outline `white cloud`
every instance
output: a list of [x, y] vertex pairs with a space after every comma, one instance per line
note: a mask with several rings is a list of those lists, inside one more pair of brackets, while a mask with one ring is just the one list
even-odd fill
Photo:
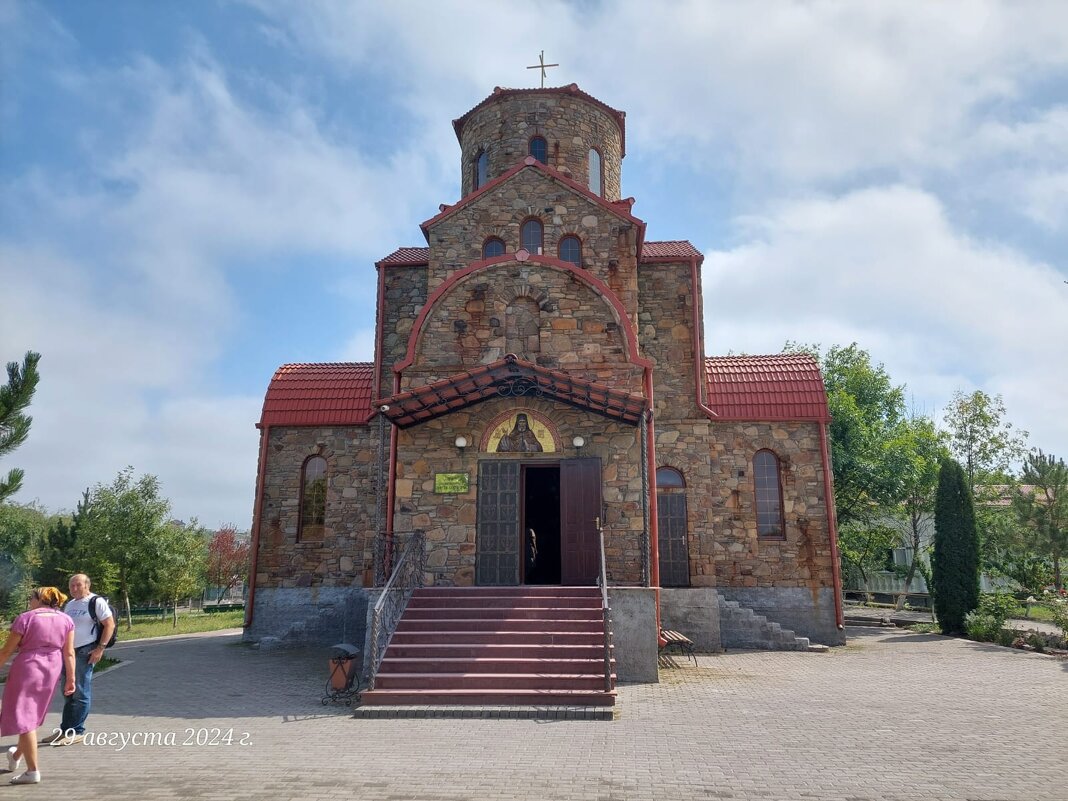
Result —
[[704, 266], [707, 337], [709, 351], [777, 352], [788, 339], [832, 345], [857, 341], [900, 382], [904, 382], [928, 412], [940, 412], [954, 388], [1002, 392], [1014, 423], [1032, 432], [1033, 443], [1053, 452], [1068, 453], [1068, 424], [1061, 415], [1049, 413], [1055, 400], [1068, 394], [1068, 374], [1061, 368], [1058, 347], [1068, 340], [1068, 288], [1054, 269], [1010, 250], [971, 239], [950, 227], [940, 201], [925, 192], [901, 186], [854, 192], [838, 198], [815, 198], [788, 203], [774, 210], [759, 226], [747, 220], [748, 241], [731, 250], [710, 253]]

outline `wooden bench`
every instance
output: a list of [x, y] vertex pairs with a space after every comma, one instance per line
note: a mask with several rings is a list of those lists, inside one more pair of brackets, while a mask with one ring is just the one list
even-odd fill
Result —
[[664, 642], [659, 648], [659, 653], [664, 654], [669, 651], [673, 651], [681, 653], [693, 659], [695, 666], [698, 665], [693, 641], [685, 635], [678, 631], [661, 629], [660, 634], [660, 639]]

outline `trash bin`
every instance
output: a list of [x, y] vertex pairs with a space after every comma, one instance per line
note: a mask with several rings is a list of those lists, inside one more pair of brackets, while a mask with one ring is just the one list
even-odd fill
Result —
[[359, 666], [357, 658], [360, 654], [359, 648], [349, 643], [341, 643], [331, 646], [331, 656], [328, 663], [330, 671], [329, 676], [329, 688], [334, 691], [344, 691], [350, 689], [356, 676], [356, 672]]

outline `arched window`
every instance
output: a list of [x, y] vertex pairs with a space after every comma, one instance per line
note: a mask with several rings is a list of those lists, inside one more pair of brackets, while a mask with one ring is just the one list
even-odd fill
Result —
[[685, 587], [690, 585], [688, 550], [688, 535], [687, 508], [684, 477], [678, 470], [670, 467], [659, 467], [656, 472], [657, 516], [658, 532], [658, 550], [660, 570], [660, 585], [664, 587]]
[[785, 528], [780, 459], [770, 450], [760, 450], [754, 455], [753, 464], [758, 536], [773, 538], [785, 538]]
[[490, 237], [484, 242], [482, 250], [482, 258], [485, 259], [497, 256], [503, 255], [505, 251], [505, 244], [500, 238], [494, 237]]
[[541, 254], [543, 243], [543, 227], [541, 221], [535, 218], [532, 218], [523, 223], [521, 233], [522, 247], [532, 254]]
[[581, 266], [582, 261], [581, 254], [581, 242], [577, 236], [570, 235], [562, 238], [559, 244], [559, 256], [562, 261], [569, 262], [577, 266]]
[[473, 189], [476, 190], [486, 184], [488, 175], [488, 153], [484, 150], [480, 150], [474, 162]]
[[300, 507], [300, 516], [297, 537], [297, 541], [319, 541], [323, 539], [325, 523], [326, 489], [327, 485], [326, 474], [327, 461], [321, 456], [311, 456], [304, 463], [302, 473]]
[[602, 158], [600, 153], [596, 148], [591, 148], [589, 152], [588, 165], [588, 184], [590, 191], [601, 196], [604, 194], [603, 187]]
[[541, 136], [534, 136], [529, 143], [529, 154], [543, 164], [547, 164], [548, 149], [546, 139]]
[[662, 467], [657, 469], [656, 474], [656, 486], [658, 489], [667, 488], [685, 488], [685, 482], [681, 473], [676, 469], [669, 467]]

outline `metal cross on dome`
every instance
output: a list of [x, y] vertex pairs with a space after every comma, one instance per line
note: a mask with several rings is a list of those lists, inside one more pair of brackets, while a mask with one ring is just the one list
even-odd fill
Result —
[[542, 50], [539, 55], [539, 64], [525, 67], [528, 69], [540, 69], [541, 73], [541, 88], [544, 88], [546, 75], [546, 69], [561, 66], [557, 63], [549, 64], [544, 63], [544, 50]]

